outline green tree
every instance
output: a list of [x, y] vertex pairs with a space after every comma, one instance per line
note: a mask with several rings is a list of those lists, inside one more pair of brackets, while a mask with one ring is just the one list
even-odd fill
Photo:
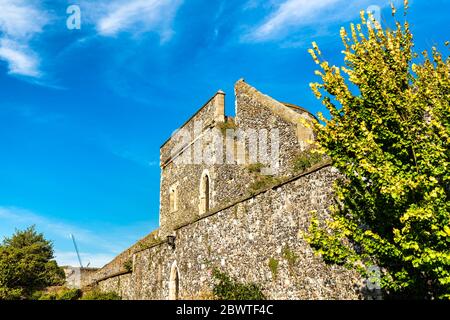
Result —
[[[312, 89], [331, 114], [330, 120], [320, 115], [322, 123], [314, 124], [320, 149], [329, 156], [342, 175], [335, 185], [337, 200], [331, 211], [331, 218], [324, 221], [314, 214], [307, 239], [326, 261], [356, 269], [364, 276], [368, 276], [367, 270], [372, 266], [379, 266], [381, 273], [381, 288], [388, 298], [450, 298], [450, 127], [450, 59], [445, 57], [433, 46], [431, 53], [424, 52], [420, 55], [413, 51], [413, 37], [407, 22], [399, 22], [393, 7], [396, 28], [386, 30], [370, 15], [361, 14], [361, 24], [351, 26], [350, 35], [343, 27], [341, 35], [344, 46], [345, 67], [330, 66], [314, 42], [310, 52], [321, 70], [316, 72], [322, 82], [311, 84]], [[405, 0], [405, 16], [409, 7]]]
[[3, 242], [0, 246], [0, 299], [27, 299], [31, 297], [34, 292], [38, 291], [50, 286], [63, 284], [65, 279], [64, 272], [57, 264], [54, 260], [52, 243], [44, 238], [44, 235], [36, 232], [34, 226], [22, 231], [18, 231], [10, 238], [5, 238]]

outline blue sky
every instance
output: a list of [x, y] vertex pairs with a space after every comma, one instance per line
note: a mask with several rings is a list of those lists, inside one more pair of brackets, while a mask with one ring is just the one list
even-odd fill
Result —
[[[381, 7], [381, 21], [386, 26], [393, 26], [388, 1], [306, 0], [100, 0], [94, 1], [0, 0], [0, 161], [0, 236], [11, 235], [14, 230], [34, 224], [54, 242], [58, 263], [76, 265], [76, 258], [69, 235], [73, 233], [78, 241], [84, 264], [100, 267], [121, 251], [158, 226], [159, 194], [159, 147], [176, 128], [220, 88], [227, 93], [227, 112], [231, 114], [234, 106], [233, 83], [241, 78], [277, 99], [302, 105], [315, 113], [323, 110], [310, 91], [309, 83], [315, 80], [314, 72], [315, 66], [307, 51], [312, 41], [317, 41], [326, 58], [337, 64], [342, 63], [339, 29], [358, 19], [360, 10], [375, 5]], [[418, 51], [442, 44], [448, 39], [450, 1], [437, 0], [433, 1], [412, 0], [409, 18]], [[81, 29], [69, 30], [66, 25], [68, 5], [78, 5], [81, 10]]]

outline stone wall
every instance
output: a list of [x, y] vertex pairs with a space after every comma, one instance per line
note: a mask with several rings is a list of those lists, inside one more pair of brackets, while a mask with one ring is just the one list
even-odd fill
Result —
[[[325, 265], [304, 240], [303, 233], [308, 230], [310, 211], [317, 211], [324, 217], [333, 200], [332, 183], [339, 174], [331, 167], [325, 164], [298, 176], [293, 169], [293, 163], [300, 152], [309, 148], [309, 142], [315, 138], [313, 132], [306, 124], [316, 119], [311, 114], [297, 106], [276, 101], [240, 80], [235, 84], [236, 106], [236, 118], [225, 117], [225, 94], [219, 91], [183, 125], [179, 134], [169, 139], [161, 148], [160, 228], [118, 256], [113, 261], [97, 272], [93, 280], [103, 290], [116, 292], [126, 299], [167, 299], [171, 298], [198, 299], [211, 297], [213, 282], [211, 273], [214, 268], [218, 268], [240, 281], [260, 284], [268, 299], [357, 299], [361, 279], [354, 273], [339, 267]], [[270, 144], [266, 146], [269, 159], [259, 158], [264, 155], [260, 141], [241, 140], [236, 137], [231, 139], [232, 153], [235, 157], [241, 149], [245, 155], [242, 160], [231, 163], [224, 161], [227, 149], [224, 137], [231, 127], [238, 136], [239, 131], [247, 133], [253, 130], [270, 134], [272, 130], [279, 130], [279, 158], [274, 157]], [[262, 163], [273, 158], [277, 159], [278, 170], [269, 178], [260, 172], [256, 173], [250, 169], [249, 164]], [[202, 184], [205, 175], [209, 177], [208, 200], [208, 209], [202, 210], [204, 198]], [[202, 155], [199, 163], [194, 156], [195, 148], [199, 144]], [[250, 148], [257, 148], [258, 159], [250, 159]], [[167, 236], [176, 236], [175, 248], [171, 247]], [[255, 190], [253, 184], [260, 181], [269, 181]], [[217, 137], [224, 140], [221, 149], [215, 145]], [[181, 132], [188, 133], [189, 140], [183, 139]]]
[[[224, 106], [225, 95], [222, 91], [218, 91], [215, 95], [208, 100], [194, 115], [177, 129], [183, 129], [187, 131], [195, 138], [202, 134], [205, 129], [209, 127], [214, 123], [225, 121]], [[174, 151], [180, 144], [180, 140], [175, 134], [166, 141], [161, 147], [160, 161], [162, 167], [169, 163], [173, 159]], [[203, 127], [196, 131], [195, 124], [201, 123]]]
[[[179, 131], [162, 146], [160, 152], [161, 164], [160, 201], [160, 235], [164, 237], [172, 231], [176, 225], [192, 219], [198, 214], [199, 208], [199, 190], [200, 180], [205, 169], [211, 168], [211, 172], [213, 172], [213, 165], [209, 166], [203, 162], [203, 157], [197, 160], [194, 155], [195, 149], [199, 144], [202, 151], [212, 142], [213, 130], [217, 124], [225, 122], [224, 106], [225, 94], [219, 91], [183, 125], [181, 126]], [[177, 209], [173, 211], [170, 207], [170, 190], [175, 188], [177, 196]]]
[[[212, 98], [190, 119], [181, 127], [182, 131], [167, 141], [161, 148], [160, 219], [160, 236], [164, 237], [172, 233], [173, 229], [180, 225], [197, 218], [202, 213], [201, 182], [204, 175], [208, 175], [210, 183], [209, 192], [209, 209], [213, 211], [246, 195], [252, 185], [260, 177], [248, 171], [248, 165], [259, 163], [277, 170], [270, 173], [275, 177], [284, 178], [293, 174], [293, 162], [300, 151], [308, 148], [308, 141], [315, 139], [312, 130], [306, 127], [302, 121], [310, 122], [316, 119], [306, 111], [293, 105], [287, 106], [263, 94], [240, 79], [235, 85], [236, 105], [236, 122], [229, 117], [225, 117], [225, 93], [219, 92]], [[227, 129], [232, 129], [234, 138], [231, 142], [234, 162], [227, 162]], [[266, 146], [258, 139], [250, 138], [252, 132], [257, 132], [257, 136], [266, 135]], [[176, 208], [170, 207], [171, 191], [176, 193]], [[279, 147], [275, 155], [271, 145], [277, 139]], [[196, 158], [195, 153], [200, 149], [200, 158]], [[242, 161], [238, 160], [238, 154], [243, 154]], [[272, 159], [278, 159], [275, 164], [271, 167]], [[250, 157], [252, 148], [256, 157]], [[190, 139], [185, 139], [187, 132]], [[237, 138], [241, 133], [243, 138]], [[217, 142], [222, 144], [219, 148]]]
[[[303, 239], [302, 235], [307, 229], [311, 211], [316, 211], [323, 215], [327, 215], [327, 209], [333, 201], [332, 183], [339, 174], [327, 164], [309, 171], [286, 182], [255, 195], [236, 201], [185, 224], [175, 230], [176, 242], [173, 250], [165, 240], [148, 248], [133, 253], [133, 272], [102, 279], [99, 283], [101, 289], [107, 291], [116, 291], [125, 299], [164, 299], [175, 298], [176, 278], [180, 279], [178, 298], [185, 299], [198, 299], [210, 297], [213, 281], [211, 274], [212, 268], [218, 268], [242, 282], [250, 282], [260, 284], [267, 299], [357, 299], [359, 295], [358, 290], [362, 282], [358, 275], [339, 266], [331, 266], [324, 264]], [[272, 268], [268, 265], [272, 259]]]
[[[284, 104], [260, 92], [240, 79], [235, 85], [236, 105], [236, 123], [238, 127], [244, 130], [252, 129], [255, 130], [267, 130], [269, 133], [277, 131], [279, 138], [279, 151], [278, 175], [288, 175], [292, 174], [293, 162], [295, 158], [300, 152], [309, 148], [310, 144], [314, 139], [314, 134], [312, 129], [305, 126], [305, 123], [316, 121], [314, 116], [302, 108], [289, 104]], [[273, 156], [270, 143], [268, 146], [268, 156]], [[267, 162], [259, 160], [263, 163]]]
[[63, 269], [65, 274], [66, 282], [66, 286], [69, 288], [75, 288], [79, 289], [87, 286], [91, 284], [96, 281], [98, 273], [99, 268], [82, 268], [76, 267], [64, 266]]
[[151, 233], [142, 239], [137, 242], [132, 246], [115, 257], [112, 261], [107, 264], [102, 268], [96, 272], [96, 274], [93, 278], [94, 282], [111, 276], [112, 275], [123, 274], [128, 272], [127, 268], [127, 264], [132, 265], [135, 253], [153, 245], [161, 241], [158, 236], [158, 230], [156, 230]]

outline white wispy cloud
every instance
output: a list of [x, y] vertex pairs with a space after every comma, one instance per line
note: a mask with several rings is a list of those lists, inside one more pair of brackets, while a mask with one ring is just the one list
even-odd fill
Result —
[[44, 231], [49, 231], [50, 234], [59, 238], [64, 238], [69, 239], [70, 234], [74, 234], [81, 243], [90, 244], [94, 243], [105, 250], [116, 251], [115, 245], [100, 237], [93, 232], [76, 226], [51, 219], [26, 209], [14, 207], [0, 207], [0, 217], [3, 221], [8, 220], [20, 226], [25, 226], [35, 225]]
[[162, 41], [168, 41], [173, 34], [172, 23], [178, 9], [182, 5], [183, 0], [115, 0], [113, 1], [102, 1], [93, 5], [88, 5], [90, 18], [94, 20], [98, 33], [103, 36], [114, 36], [120, 33], [125, 32], [136, 34], [150, 32], [154, 32], [160, 35]]
[[248, 41], [257, 42], [277, 40], [304, 27], [320, 28], [329, 23], [348, 20], [358, 16], [361, 9], [365, 10], [371, 5], [375, 5], [381, 8], [388, 6], [391, 2], [380, 0], [362, 0], [353, 2], [342, 0], [285, 0], [274, 6], [274, 8], [262, 22], [251, 29], [248, 33], [243, 36], [243, 40]]
[[77, 266], [78, 264], [76, 253], [72, 248], [72, 241], [69, 235], [74, 235], [81, 251], [81, 257], [84, 265], [89, 262], [92, 267], [101, 267], [108, 262], [118, 254], [134, 243], [146, 234], [152, 231], [147, 222], [135, 222], [129, 225], [113, 226], [105, 224], [101, 226], [97, 224], [92, 229], [84, 227], [71, 223], [62, 222], [55, 218], [48, 217], [43, 215], [23, 208], [0, 206], [0, 236], [9, 236], [13, 233], [15, 228], [23, 229], [31, 225], [35, 225], [38, 231], [44, 233], [46, 237], [54, 242], [55, 246], [55, 256], [58, 264]]
[[[102, 267], [114, 259], [114, 255], [110, 254], [106, 254], [100, 253], [97, 254], [93, 253], [80, 252], [80, 256], [82, 263], [84, 267]], [[58, 262], [59, 266], [71, 266], [75, 267], [79, 266], [78, 256], [74, 250], [72, 251], [55, 251], [55, 257]]]
[[298, 24], [304, 24], [313, 19], [319, 11], [340, 1], [338, 0], [318, 0], [314, 1], [306, 0], [288, 0], [281, 4], [275, 12], [260, 26], [253, 33], [255, 39], [265, 39], [270, 37], [276, 35], [284, 29], [290, 26]]
[[30, 43], [33, 39], [43, 31], [44, 26], [48, 23], [50, 19], [47, 13], [39, 7], [39, 2], [34, 0], [0, 0], [0, 59], [7, 62], [10, 74], [12, 74], [36, 78], [42, 76], [39, 67], [39, 57], [32, 49]]

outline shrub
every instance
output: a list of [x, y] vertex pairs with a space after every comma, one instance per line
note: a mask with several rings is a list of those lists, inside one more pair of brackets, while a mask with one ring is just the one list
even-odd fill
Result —
[[40, 291], [38, 291], [33, 294], [31, 298], [33, 300], [57, 300], [57, 295], [54, 293], [47, 293]]
[[217, 269], [213, 269], [213, 276], [215, 283], [213, 289], [213, 293], [215, 297], [219, 300], [265, 300], [265, 297], [261, 290], [260, 286], [256, 284], [245, 284], [237, 282], [236, 280], [231, 278], [225, 273], [221, 272]]
[[76, 300], [80, 299], [82, 295], [82, 291], [79, 289], [69, 289], [58, 294], [57, 300]]
[[21, 299], [23, 290], [19, 289], [13, 289], [2, 287], [0, 287], [0, 300], [17, 300]]
[[93, 289], [95, 290], [88, 291], [84, 293], [81, 299], [82, 300], [120, 300], [122, 299], [117, 293], [113, 292], [103, 292], [98, 289]]
[[260, 174], [264, 166], [262, 163], [253, 163], [255, 164], [250, 164], [247, 166], [247, 170], [251, 173], [255, 173]]
[[35, 291], [31, 297], [32, 300], [78, 300], [82, 295], [82, 291], [79, 289], [71, 289], [63, 287], [64, 288], [59, 288], [58, 287], [56, 291]]
[[133, 261], [130, 259], [126, 260], [123, 264], [123, 267], [127, 272], [131, 272], [133, 269]]

